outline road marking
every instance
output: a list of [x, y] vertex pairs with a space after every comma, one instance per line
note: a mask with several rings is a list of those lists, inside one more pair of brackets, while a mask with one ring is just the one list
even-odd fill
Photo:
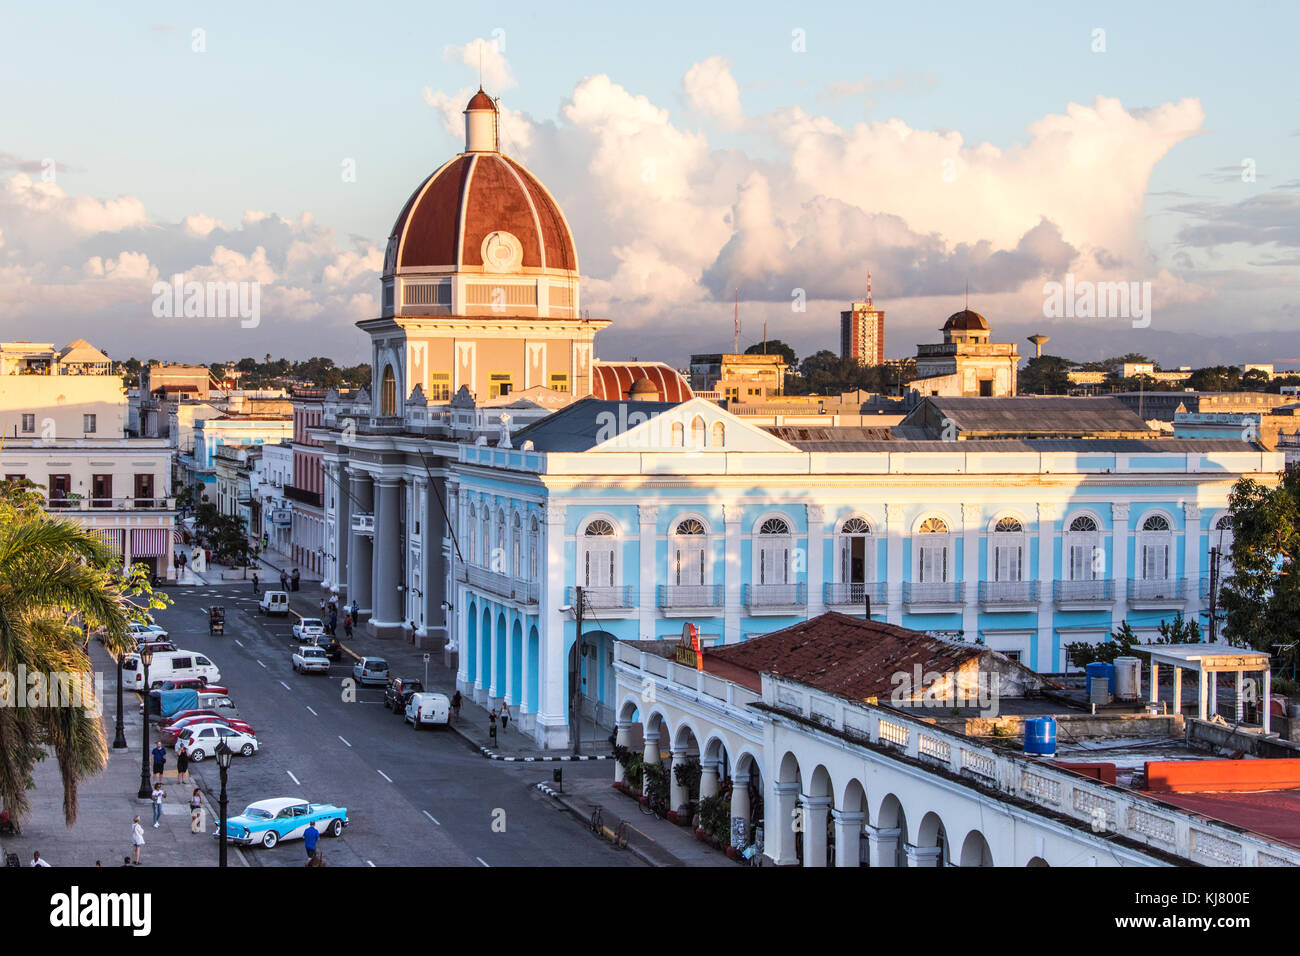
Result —
[[432, 821], [436, 825], [440, 825], [439, 821], [438, 821], [427, 811], [422, 811], [426, 817]]
[[367, 860], [367, 865], [371, 867], [375, 867], [375, 865], [372, 860]]
[[286, 770], [286, 773], [289, 775], [296, 785], [301, 786], [301, 783], [291, 771]]
[[279, 681], [283, 687], [287, 690], [291, 690], [291, 688], [285, 682], [281, 681]]
[[339, 734], [339, 738], [347, 747], [351, 748], [352, 746], [347, 740], [340, 735]]
[[376, 771], [382, 776], [383, 776], [385, 780], [391, 783], [393, 782], [391, 778], [386, 775], [382, 770]]
[[481, 864], [485, 867], [490, 867], [481, 857], [476, 856], [475, 859]]
[[313, 711], [315, 710], [309, 706], [307, 706], [307, 708], [313, 715], [314, 716], [318, 716], [317, 712]]
[[262, 661], [258, 660], [257, 662], [261, 667], [265, 669], [267, 667], [266, 666]]
[[235, 643], [242, 648], [244, 647], [243, 643], [237, 639], [235, 639]]

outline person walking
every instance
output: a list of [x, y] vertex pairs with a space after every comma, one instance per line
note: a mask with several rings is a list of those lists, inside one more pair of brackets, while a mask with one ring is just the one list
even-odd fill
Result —
[[312, 860], [315, 856], [317, 843], [320, 837], [319, 831], [316, 827], [315, 822], [312, 822], [305, 831], [303, 838], [308, 860]]
[[188, 749], [183, 744], [177, 754], [177, 763], [178, 783], [183, 784], [187, 782], [186, 778], [187, 776], [189, 760]]
[[353, 635], [353, 619], [350, 614], [344, 616], [344, 630], [346, 639], [351, 640]]
[[292, 590], [296, 592], [299, 590], [300, 576], [300, 572], [298, 568], [294, 568], [291, 577]]
[[503, 732], [507, 729], [510, 718], [509, 706], [507, 701], [503, 700], [500, 713], [502, 730]]
[[335, 636], [337, 629], [338, 618], [336, 612], [331, 612], [329, 619], [328, 627], [330, 636]]
[[151, 795], [153, 807], [153, 828], [159, 828], [163, 801], [166, 795], [161, 783], [156, 783]]
[[496, 738], [496, 730], [498, 718], [498, 713], [496, 708], [492, 708], [489, 714], [490, 728], [490, 736], [494, 741]]
[[191, 828], [193, 833], [201, 833], [203, 828], [201, 824], [203, 812], [203, 803], [201, 794], [199, 788], [195, 787], [189, 802], [191, 817]]
[[133, 857], [131, 862], [135, 865], [139, 865], [141, 849], [145, 844], [144, 831], [140, 822], [140, 818], [137, 814], [133, 819], [132, 836]]
[[259, 594], [259, 587], [260, 579], [257, 571], [254, 571], [252, 577], [252, 589], [254, 594]]
[[282, 569], [279, 576], [281, 590], [285, 591], [289, 591], [289, 579], [287, 573]]
[[50, 864], [46, 861], [41, 859], [39, 851], [33, 851], [32, 859], [29, 865], [32, 867], [50, 867]]
[[355, 625], [359, 623], [359, 603], [354, 599], [352, 606], [351, 613], [352, 618]]
[[151, 753], [152, 759], [154, 780], [155, 784], [161, 784], [164, 772], [166, 760], [166, 751], [159, 739]]
[[450, 704], [454, 717], [458, 720], [460, 715], [460, 711], [462, 703], [462, 696], [459, 690], [456, 690], [452, 698]]

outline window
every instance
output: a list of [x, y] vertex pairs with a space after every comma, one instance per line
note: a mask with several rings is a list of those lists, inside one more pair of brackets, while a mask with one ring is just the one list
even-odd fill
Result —
[[512, 390], [512, 376], [508, 373], [492, 373], [489, 377], [490, 382], [489, 387], [489, 397], [498, 397], [511, 394]]
[[539, 525], [536, 515], [530, 519], [529, 534], [529, 546], [528, 550], [529, 560], [529, 580], [538, 581], [539, 571]]
[[615, 586], [617, 578], [616, 571], [616, 533], [612, 524], [607, 520], [598, 518], [589, 522], [584, 531], [583, 549], [581, 568], [584, 588], [609, 588]]
[[693, 518], [687, 518], [679, 522], [675, 528], [670, 546], [670, 584], [677, 586], [691, 585], [700, 586], [705, 585], [706, 530], [702, 522]]
[[682, 447], [684, 444], [684, 426], [679, 422], [674, 422], [671, 427], [671, 447]]
[[1142, 579], [1149, 581], [1170, 581], [1173, 539], [1170, 524], [1163, 515], [1151, 515], [1143, 522], [1139, 545]]
[[565, 393], [569, 392], [569, 377], [568, 373], [551, 373], [549, 377], [550, 388], [556, 391]]
[[35, 433], [35, 414], [22, 414], [22, 431], [25, 433]]
[[722, 447], [725, 443], [725, 425], [720, 421], [713, 423], [712, 430], [711, 444], [715, 447]]
[[520, 518], [518, 513], [514, 513], [512, 517], [512, 545], [511, 549], [512, 559], [512, 573], [515, 580], [520, 580], [523, 567], [522, 534], [522, 527]]
[[855, 516], [847, 519], [842, 524], [839, 535], [840, 572], [840, 582], [848, 584], [861, 584], [874, 580], [874, 567], [875, 547], [871, 535], [871, 528], [865, 519]]
[[92, 506], [104, 508], [112, 506], [112, 474], [93, 474], [92, 479]]
[[484, 567], [490, 567], [491, 563], [490, 517], [488, 504], [484, 503], [482, 510], [479, 532], [481, 536], [480, 541], [480, 565]]
[[1079, 515], [1071, 521], [1063, 542], [1067, 579], [1071, 581], [1089, 581], [1104, 577], [1104, 553], [1100, 544], [1100, 531], [1096, 521], [1089, 515]]
[[499, 573], [504, 573], [507, 567], [505, 550], [507, 544], [505, 515], [503, 510], [499, 508], [497, 512], [496, 525], [496, 539], [495, 543], [496, 549], [493, 554], [493, 558], [490, 569]]
[[451, 372], [430, 372], [430, 384], [428, 400], [438, 402], [449, 401], [451, 396]]
[[50, 507], [67, 507], [67, 500], [72, 491], [71, 474], [50, 474], [48, 478], [47, 488]]
[[917, 543], [917, 582], [922, 583], [946, 583], [949, 579], [949, 534], [947, 524], [941, 519], [934, 516], [925, 520], [919, 528], [920, 538]]
[[782, 585], [790, 583], [790, 554], [791, 550], [790, 527], [785, 520], [778, 518], [769, 518], [764, 521], [759, 529], [757, 575], [759, 585]]
[[695, 448], [701, 448], [705, 446], [706, 430], [705, 422], [702, 417], [696, 416], [691, 423], [691, 445]]
[[152, 505], [154, 497], [154, 476], [150, 474], [135, 474], [134, 479], [134, 495], [137, 507], [148, 507]]
[[380, 416], [397, 416], [398, 410], [397, 389], [394, 370], [391, 364], [386, 366], [383, 374], [380, 394], [381, 398]]
[[97, 418], [96, 414], [83, 414], [83, 432], [88, 434], [96, 432]]
[[999, 582], [1018, 582], [1023, 580], [1026, 538], [1023, 527], [1019, 521], [1012, 517], [1004, 517], [997, 522], [992, 537], [991, 564], [992, 580]]
[[477, 517], [474, 504], [470, 502], [467, 507], [465, 527], [467, 548], [466, 563], [475, 564], [475, 546], [477, 535], [476, 521]]

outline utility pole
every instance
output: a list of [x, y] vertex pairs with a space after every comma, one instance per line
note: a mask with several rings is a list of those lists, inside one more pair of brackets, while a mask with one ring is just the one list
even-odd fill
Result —
[[583, 636], [582, 632], [584, 603], [584, 589], [580, 586], [575, 586], [576, 635], [573, 651], [573, 664], [571, 670], [571, 677], [573, 752], [575, 756], [581, 754], [581, 721], [580, 717], [581, 705], [581, 655]]
[[1210, 642], [1214, 644], [1217, 640], [1217, 613], [1218, 605], [1217, 596], [1221, 551], [1217, 548], [1211, 548], [1209, 553], [1210, 563], [1209, 624]]

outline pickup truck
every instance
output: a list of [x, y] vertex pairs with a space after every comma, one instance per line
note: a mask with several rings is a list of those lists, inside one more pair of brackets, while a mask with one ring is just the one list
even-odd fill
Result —
[[294, 671], [301, 673], [316, 672], [327, 673], [330, 666], [330, 661], [324, 649], [314, 645], [301, 645], [292, 657]]

